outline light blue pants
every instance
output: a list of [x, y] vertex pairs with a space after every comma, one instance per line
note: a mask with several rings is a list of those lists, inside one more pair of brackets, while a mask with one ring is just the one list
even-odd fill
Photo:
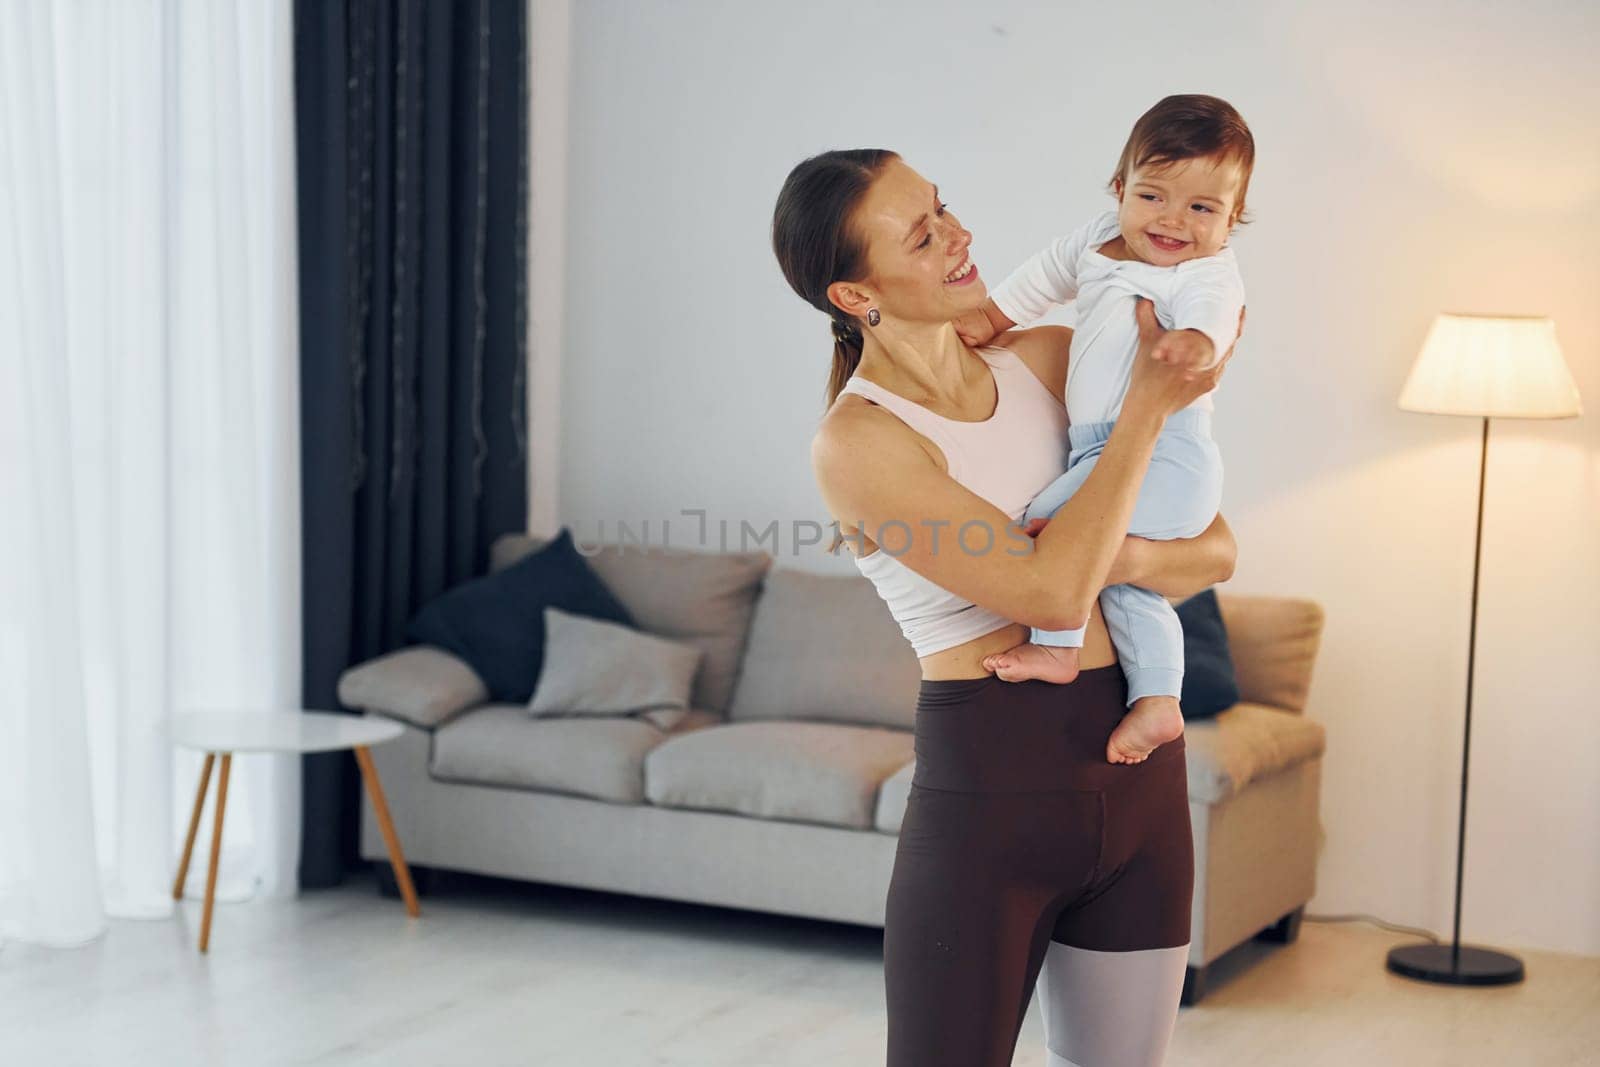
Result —
[[[1128, 533], [1144, 538], [1162, 540], [1195, 537], [1207, 529], [1220, 510], [1223, 475], [1220, 453], [1210, 435], [1210, 412], [1187, 408], [1168, 417], [1158, 439], [1142, 485]], [[1100, 593], [1099, 604], [1127, 680], [1127, 705], [1143, 697], [1157, 695], [1180, 696], [1184, 669], [1183, 633], [1174, 609], [1162, 595], [1127, 583], [1108, 587]], [[1052, 516], [1079, 489], [1095, 466], [1115, 423], [1105, 422], [1068, 427], [1068, 469], [1034, 498], [1024, 514], [1024, 520]], [[1082, 647], [1086, 627], [1060, 631], [1032, 630], [1032, 643], [1061, 647]]]

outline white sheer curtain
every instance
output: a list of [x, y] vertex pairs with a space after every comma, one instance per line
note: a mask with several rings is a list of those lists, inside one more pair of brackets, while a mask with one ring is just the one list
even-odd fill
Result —
[[[299, 491], [291, 6], [288, 0], [12, 0], [0, 6], [0, 936], [53, 945], [79, 944], [104, 932], [107, 916], [157, 917], [172, 914], [171, 883], [198, 776], [199, 756], [173, 750], [163, 730], [174, 709], [192, 706], [280, 710], [297, 706], [301, 689]], [[299, 758], [248, 755], [235, 761], [219, 881], [219, 900], [294, 893], [299, 846]], [[202, 892], [210, 823], [204, 823], [191, 869], [189, 895]]]

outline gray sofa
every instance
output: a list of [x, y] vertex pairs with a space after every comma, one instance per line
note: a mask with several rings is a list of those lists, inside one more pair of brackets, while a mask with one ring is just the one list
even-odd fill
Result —
[[[658, 547], [606, 546], [589, 562], [646, 631], [699, 645], [706, 652], [694, 685], [692, 712], [667, 731], [642, 719], [530, 718], [522, 706], [489, 703], [482, 683], [462, 661], [440, 649], [417, 645], [352, 667], [340, 679], [339, 697], [347, 707], [405, 723], [404, 737], [373, 750], [407, 858], [421, 866], [879, 926], [913, 768], [912, 725], [919, 664], [867, 580], [774, 567], [766, 553], [718, 553]], [[1187, 1005], [1204, 996], [1207, 967], [1223, 953], [1251, 937], [1294, 939], [1304, 904], [1314, 894], [1323, 727], [1303, 714], [1322, 624], [1319, 605], [1294, 598], [1220, 596], [1243, 699], [1215, 718], [1189, 723], [1186, 736], [1196, 871]], [[361, 854], [383, 869], [387, 855], [373, 812], [363, 797]], [[544, 542], [509, 534], [493, 546], [496, 570]]]

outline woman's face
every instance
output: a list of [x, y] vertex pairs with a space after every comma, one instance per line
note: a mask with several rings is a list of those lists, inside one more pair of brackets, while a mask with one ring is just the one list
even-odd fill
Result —
[[869, 275], [865, 281], [877, 294], [876, 304], [883, 316], [901, 321], [942, 324], [983, 305], [987, 295], [986, 285], [968, 256], [972, 235], [938, 199], [938, 189], [899, 159], [891, 159], [861, 201], [854, 222], [866, 243]]

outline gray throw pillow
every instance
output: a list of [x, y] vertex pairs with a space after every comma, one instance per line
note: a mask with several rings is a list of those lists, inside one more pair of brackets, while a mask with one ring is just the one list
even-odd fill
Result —
[[532, 716], [639, 716], [668, 731], [687, 714], [694, 676], [704, 654], [701, 649], [612, 622], [575, 614], [545, 606], [546, 639], [543, 666], [527, 708]]

